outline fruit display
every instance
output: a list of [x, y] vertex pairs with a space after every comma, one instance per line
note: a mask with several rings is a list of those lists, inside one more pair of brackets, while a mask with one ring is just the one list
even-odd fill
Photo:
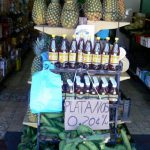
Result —
[[125, 4], [124, 0], [104, 0], [102, 5], [101, 0], [88, 0], [84, 1], [76, 0], [66, 0], [61, 8], [60, 4], [62, 4], [63, 3], [58, 0], [52, 0], [47, 7], [45, 1], [39, 0], [35, 0], [34, 3], [33, 9], [32, 16], [34, 23], [38, 25], [42, 25], [47, 23], [50, 26], [57, 27], [72, 28], [76, 28], [79, 22], [79, 19], [80, 15], [85, 17], [89, 20], [94, 21], [98, 21], [102, 20], [107, 21], [119, 21], [123, 19], [124, 19], [125, 13]]
[[66, 28], [75, 28], [77, 26], [79, 17], [79, 12], [76, 0], [66, 0], [62, 10], [61, 19], [62, 26]]
[[41, 71], [42, 69], [42, 59], [41, 55], [40, 55], [42, 51], [44, 48], [44, 39], [40, 40], [39, 41], [39, 37], [36, 42], [34, 44], [34, 52], [36, 56], [33, 61], [31, 69], [31, 74], [33, 74], [38, 71]]
[[[41, 140], [46, 139], [50, 139], [48, 140], [52, 142], [45, 143], [41, 143], [40, 148], [42, 150], [50, 149], [51, 150], [69, 150], [73, 149], [80, 150], [127, 150], [136, 150], [135, 147], [130, 144], [130, 137], [126, 132], [125, 128], [122, 125], [118, 127], [118, 141], [116, 145], [112, 145], [108, 144], [110, 133], [109, 135], [109, 130], [95, 131], [93, 130], [89, 127], [85, 125], [79, 125], [76, 130], [70, 131], [65, 131], [64, 128], [63, 118], [62, 113], [57, 114], [53, 114], [51, 113], [49, 114], [45, 114], [41, 115], [41, 129], [40, 127], [41, 132], [40, 136]], [[36, 147], [36, 142], [37, 138], [36, 129], [31, 127], [25, 126], [21, 138], [21, 142], [18, 146], [18, 150], [28, 149], [33, 150], [34, 150], [38, 147]], [[59, 144], [53, 144], [52, 140], [53, 141], [57, 142]]]
[[101, 0], [86, 0], [84, 9], [85, 15], [86, 16], [88, 20], [97, 21], [99, 21], [102, 17], [102, 5], [100, 1]]
[[46, 22], [46, 12], [47, 8], [45, 0], [35, 0], [34, 3], [33, 7], [32, 16], [34, 23], [38, 24], [36, 25], [45, 24]]
[[104, 16], [103, 14], [104, 20], [109, 21], [116, 21], [118, 17], [118, 9], [117, 8], [118, 4], [118, 0], [105, 0], [103, 6], [104, 4]]
[[46, 17], [46, 21], [48, 25], [53, 26], [60, 26], [61, 22], [60, 23], [61, 11], [61, 7], [59, 1], [60, 0], [52, 0], [52, 1], [49, 5], [47, 9]]

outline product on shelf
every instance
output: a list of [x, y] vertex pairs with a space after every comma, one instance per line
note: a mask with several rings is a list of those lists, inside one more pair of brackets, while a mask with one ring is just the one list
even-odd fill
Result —
[[83, 37], [83, 34], [80, 34], [80, 37], [78, 45], [77, 58], [77, 68], [79, 68], [83, 66], [83, 52], [85, 45]]
[[60, 68], [64, 68], [67, 67], [68, 59], [68, 46], [67, 42], [66, 35], [63, 35], [63, 37], [59, 52], [59, 66]]
[[91, 85], [89, 77], [85, 75], [84, 77], [85, 87], [85, 93], [88, 94], [89, 94], [90, 90], [90, 85]]
[[35, 56], [36, 55], [33, 61], [31, 68], [31, 73], [33, 76], [34, 73], [42, 70], [42, 63], [41, 52], [43, 51], [44, 47], [44, 39], [39, 40], [39, 39], [38, 37], [35, 43], [34, 44], [34, 48], [33, 46], [34, 52]]
[[67, 88], [66, 93], [72, 94], [74, 91], [74, 86], [73, 88], [74, 84], [70, 79], [67, 79]]
[[32, 16], [34, 23], [36, 23], [38, 25], [45, 24], [46, 22], [46, 12], [47, 8], [45, 0], [35, 0], [34, 3], [33, 7]]
[[106, 41], [102, 54], [102, 60], [101, 61], [102, 67], [104, 70], [108, 70], [109, 68], [109, 62], [110, 48], [110, 43], [109, 42], [110, 38], [108, 37], [107, 36]]
[[109, 93], [112, 95], [116, 95], [117, 93], [117, 84], [116, 80], [112, 77], [111, 76], [109, 80], [110, 82]]
[[79, 17], [79, 13], [78, 6], [76, 0], [65, 0], [65, 3], [62, 10], [61, 19], [61, 23], [63, 27], [68, 28], [75, 28], [77, 26]]
[[84, 9], [85, 15], [86, 16], [88, 20], [97, 21], [99, 21], [102, 17], [102, 5], [100, 1], [101, 0], [86, 0]]
[[96, 40], [94, 48], [92, 54], [93, 55], [92, 58], [92, 69], [97, 70], [101, 68], [100, 64], [101, 66], [101, 59], [102, 49], [100, 41], [100, 37], [97, 37]]
[[115, 38], [115, 42], [112, 49], [110, 53], [110, 60], [109, 69], [114, 71], [117, 70], [117, 65], [118, 67], [119, 63], [120, 49], [118, 43], [119, 38]]
[[49, 60], [52, 62], [50, 63], [57, 64], [58, 60], [58, 51], [56, 43], [55, 35], [52, 35], [52, 38], [50, 42], [49, 53]]
[[108, 82], [106, 78], [107, 77], [101, 77], [101, 82], [100, 93], [99, 91], [100, 95], [107, 95], [109, 91], [108, 86]]
[[61, 11], [60, 0], [52, 0], [47, 9], [46, 16], [46, 20], [47, 24], [51, 26], [55, 26], [56, 28], [56, 26], [60, 26], [61, 22], [60, 23]]
[[77, 96], [82, 95], [85, 93], [84, 87], [84, 83], [80, 82], [77, 81], [76, 86], [77, 84], [76, 88], [76, 92]]
[[103, 19], [106, 21], [116, 21], [118, 18], [118, 0], [107, 0], [103, 1], [104, 10]]
[[119, 0], [118, 3], [118, 19], [121, 20], [125, 18], [126, 7], [125, 6], [125, 0]]
[[86, 69], [90, 69], [91, 68], [92, 58], [92, 44], [89, 36], [88, 39], [87, 39], [83, 53], [83, 67]]
[[73, 35], [73, 39], [70, 46], [69, 51], [69, 67], [71, 68], [75, 68], [76, 66], [77, 50], [77, 44], [76, 37], [77, 36]]

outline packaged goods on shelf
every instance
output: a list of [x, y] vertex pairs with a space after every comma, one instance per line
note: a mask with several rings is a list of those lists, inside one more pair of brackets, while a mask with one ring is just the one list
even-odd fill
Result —
[[113, 47], [110, 47], [110, 43], [109, 42], [110, 38], [108, 37], [107, 36], [106, 41], [104, 45], [102, 45], [100, 38], [96, 38], [94, 46], [93, 47], [89, 36], [86, 41], [83, 36], [84, 35], [80, 35], [80, 38], [78, 42], [73, 34], [73, 38], [70, 44], [67, 40], [66, 35], [63, 35], [63, 38], [61, 42], [60, 49], [59, 48], [56, 41], [55, 35], [52, 35], [52, 38], [50, 42], [49, 53], [49, 58], [50, 62], [54, 64], [56, 67], [61, 68], [77, 69], [79, 68], [95, 70], [113, 70], [111, 71], [121, 70], [120, 61], [120, 57], [119, 59], [120, 53], [120, 48], [118, 44], [118, 38], [116, 38], [116, 42], [115, 42]]

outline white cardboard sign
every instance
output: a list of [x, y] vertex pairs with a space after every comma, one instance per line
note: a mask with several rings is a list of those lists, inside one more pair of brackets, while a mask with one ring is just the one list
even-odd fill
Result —
[[82, 124], [86, 125], [90, 127], [94, 130], [102, 130], [109, 129], [109, 101], [107, 100], [97, 100], [93, 99], [91, 100], [83, 99], [81, 100], [65, 100], [65, 130], [76, 130], [77, 127], [81, 124]]

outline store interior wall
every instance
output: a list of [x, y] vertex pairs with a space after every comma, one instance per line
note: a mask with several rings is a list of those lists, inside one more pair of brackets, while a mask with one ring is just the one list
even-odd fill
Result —
[[125, 0], [126, 6], [127, 9], [132, 8], [133, 10], [133, 12], [138, 12], [140, 9], [141, 0]]

